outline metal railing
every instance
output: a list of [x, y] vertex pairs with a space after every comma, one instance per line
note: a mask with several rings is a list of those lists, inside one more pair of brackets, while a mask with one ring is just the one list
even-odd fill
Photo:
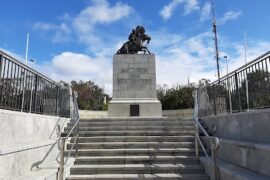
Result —
[[200, 116], [215, 115], [223, 113], [231, 113], [235, 112], [248, 111], [254, 109], [269, 108], [270, 106], [270, 50], [264, 54], [252, 61], [210, 84], [199, 88], [199, 112]]
[[[211, 160], [213, 169], [213, 177], [215, 177], [215, 180], [219, 180], [219, 176], [216, 163], [216, 151], [219, 147], [219, 140], [218, 138], [213, 136], [209, 136], [209, 135], [203, 127], [199, 121], [198, 112], [198, 94], [196, 89], [193, 93], [194, 99], [194, 109], [193, 116], [195, 123], [195, 145], [196, 155], [198, 158], [199, 154], [199, 144], [201, 148], [208, 160]], [[211, 159], [207, 152], [206, 148], [201, 140], [200, 136], [200, 132], [201, 132], [205, 135], [203, 136], [209, 140], [210, 140], [210, 147]]]
[[70, 95], [69, 88], [65, 87], [43, 75], [33, 69], [22, 63], [13, 57], [0, 50], [0, 108], [3, 109], [41, 114], [66, 117], [70, 117], [69, 102], [69, 97]]
[[[73, 95], [73, 111], [72, 115], [71, 120], [74, 124], [65, 137], [61, 137], [61, 135], [58, 140], [58, 147], [60, 151], [60, 157], [59, 176], [59, 180], [64, 180], [64, 168], [74, 149], [75, 147], [74, 157], [77, 157], [78, 155], [78, 124], [80, 120], [79, 111], [77, 100], [78, 95], [77, 92], [74, 92]], [[65, 160], [65, 156], [66, 140], [67, 140], [72, 137], [76, 137], [75, 138], [68, 152], [66, 159]]]

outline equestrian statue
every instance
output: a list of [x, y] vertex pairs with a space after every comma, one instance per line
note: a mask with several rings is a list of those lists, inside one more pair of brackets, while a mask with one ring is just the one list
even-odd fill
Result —
[[145, 34], [145, 30], [143, 26], [137, 26], [136, 28], [132, 30], [131, 34], [129, 36], [129, 41], [128, 41], [125, 43], [123, 45], [117, 52], [117, 54], [136, 54], [141, 51], [144, 52], [144, 55], [147, 51], [147, 53], [151, 54], [151, 53], [146, 46], [143, 45], [144, 41], [148, 41], [147, 42], [148, 45], [151, 39], [151, 38], [149, 35]]

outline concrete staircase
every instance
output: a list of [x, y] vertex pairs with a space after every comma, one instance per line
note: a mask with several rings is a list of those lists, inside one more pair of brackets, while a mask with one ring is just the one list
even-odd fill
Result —
[[[101, 119], [91, 119], [93, 120], [82, 119], [79, 124], [79, 146], [78, 157], [70, 171], [71, 175], [67, 178], [68, 180], [97, 179], [149, 179], [168, 179], [207, 180], [210, 178], [204, 173], [204, 169], [195, 155], [194, 134], [194, 124], [191, 120], [160, 118], [131, 118], [125, 119], [103, 118]], [[71, 122], [65, 130], [65, 134], [71, 128], [72, 124]], [[67, 149], [72, 148], [69, 142]], [[72, 138], [70, 142], [75, 141]]]

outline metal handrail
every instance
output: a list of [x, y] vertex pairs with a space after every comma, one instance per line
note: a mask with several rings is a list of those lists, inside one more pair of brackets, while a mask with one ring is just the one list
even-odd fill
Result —
[[[0, 51], [0, 55], [2, 55], [2, 56], [7, 58], [11, 61], [12, 61], [17, 64], [18, 64], [24, 68], [31, 71], [32, 72], [39, 75], [39, 76], [56, 85], [58, 85], [60, 84], [55, 81], [42, 74], [34, 69], [19, 61], [10, 55], [5, 52], [1, 50]], [[63, 85], [62, 87], [64, 87]]]
[[218, 80], [215, 81], [210, 84], [212, 85], [218, 83], [218, 82], [223, 80], [229, 77], [234, 75], [236, 73], [243, 70], [244, 69], [245, 69], [263, 59], [269, 56], [270, 55], [270, 51], [269, 51], [265, 53], [251, 61], [242, 66], [231, 72], [225, 75]]
[[68, 107], [64, 97], [68, 95], [68, 88], [61, 83], [56, 82], [20, 61], [16, 58], [1, 50], [0, 51], [0, 108], [9, 110], [48, 115], [66, 117], [70, 118], [70, 115], [65, 107]]
[[[59, 180], [64, 180], [64, 166], [65, 166], [67, 162], [70, 157], [72, 150], [73, 152], [74, 147], [76, 148], [74, 156], [76, 157], [78, 153], [78, 124], [80, 120], [79, 110], [77, 100], [78, 95], [77, 92], [74, 92], [74, 107], [73, 112], [77, 113], [76, 114], [75, 122], [74, 124], [65, 137], [61, 137], [61, 135], [58, 140], [58, 147], [60, 151], [60, 159], [59, 176]], [[73, 132], [75, 128], [75, 138], [74, 142], [73, 142], [68, 154], [66, 160], [64, 160], [65, 142], [71, 135]]]
[[195, 140], [196, 156], [199, 156], [199, 152], [198, 143], [198, 141], [205, 155], [209, 160], [210, 158], [199, 136], [199, 130], [201, 130], [205, 136], [206, 138], [210, 139], [210, 144], [212, 164], [214, 169], [214, 173], [213, 177], [215, 177], [215, 180], [218, 180], [219, 178], [219, 177], [216, 164], [216, 151], [219, 147], [219, 140], [218, 138], [213, 136], [209, 136], [209, 135], [198, 120], [198, 97], [197, 90], [195, 90], [193, 94], [194, 98], [194, 109], [193, 116], [195, 123]]

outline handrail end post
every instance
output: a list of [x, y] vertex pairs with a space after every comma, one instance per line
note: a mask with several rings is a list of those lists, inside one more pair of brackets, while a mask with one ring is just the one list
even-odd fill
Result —
[[65, 138], [62, 138], [60, 143], [61, 143], [60, 157], [60, 161], [59, 174], [59, 180], [64, 180], [64, 156], [65, 142]]

